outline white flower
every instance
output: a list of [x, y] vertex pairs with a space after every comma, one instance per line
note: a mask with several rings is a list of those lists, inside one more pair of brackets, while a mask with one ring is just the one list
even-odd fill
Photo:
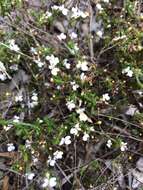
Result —
[[76, 39], [77, 38], [77, 34], [74, 32], [73, 31], [70, 35], [71, 40], [72, 39]]
[[28, 105], [32, 108], [33, 108], [38, 105], [38, 97], [37, 93], [34, 92], [32, 95], [30, 104]]
[[106, 93], [102, 95], [102, 100], [105, 101], [109, 101], [110, 99], [110, 97], [108, 93]]
[[74, 127], [75, 128], [79, 131], [81, 130], [80, 125], [78, 122]]
[[95, 131], [93, 126], [92, 126], [88, 129], [92, 132], [94, 132]]
[[87, 115], [83, 112], [81, 113], [80, 113], [79, 117], [80, 121], [88, 121], [88, 119]]
[[86, 75], [83, 73], [80, 74], [80, 78], [83, 82], [86, 78]]
[[67, 145], [71, 144], [71, 137], [69, 136], [65, 136], [67, 137], [62, 138], [59, 144], [59, 145], [63, 145], [63, 144]]
[[72, 87], [72, 88], [75, 92], [79, 87], [79, 85], [78, 84], [74, 84]]
[[80, 11], [80, 16], [83, 18], [85, 18], [89, 16], [89, 13], [88, 12], [84, 12]]
[[96, 6], [97, 10], [102, 11], [103, 9], [101, 5], [102, 4], [97, 3]]
[[86, 61], [78, 61], [77, 68], [79, 68], [83, 71], [88, 71], [89, 67], [88, 69], [88, 62]]
[[71, 137], [70, 136], [66, 136], [65, 139], [65, 144], [67, 145], [71, 144]]
[[83, 108], [81, 108], [75, 111], [79, 114], [79, 117], [80, 121], [91, 121], [88, 117], [84, 112], [85, 109]]
[[59, 58], [54, 56], [53, 54], [49, 56], [46, 56], [46, 60], [48, 60], [52, 65], [54, 63], [56, 66], [59, 62]]
[[46, 11], [45, 16], [45, 18], [48, 18], [52, 16], [52, 13], [48, 11]]
[[9, 67], [9, 68], [14, 71], [17, 71], [18, 69], [18, 65], [16, 64], [12, 65]]
[[7, 79], [7, 77], [5, 73], [0, 73], [0, 80], [3, 81]]
[[67, 15], [69, 10], [68, 9], [64, 7], [64, 5], [59, 6], [55, 5], [53, 6], [52, 7], [53, 10], [57, 10], [61, 11], [64, 16], [66, 16]]
[[49, 165], [53, 167], [54, 165], [55, 167], [56, 159], [54, 158], [52, 159], [50, 155], [49, 158], [47, 162]]
[[4, 130], [7, 131], [13, 127], [14, 126], [10, 124], [6, 126], [4, 126]]
[[15, 40], [13, 39], [11, 40], [9, 40], [9, 48], [14, 51], [19, 51], [20, 49], [16, 43], [15, 45]]
[[57, 178], [53, 177], [49, 179], [49, 186], [51, 187], [55, 187], [57, 183], [56, 180], [56, 179]]
[[49, 186], [50, 187], [55, 187], [57, 183], [56, 180], [56, 178], [54, 177], [50, 177], [52, 178], [45, 178], [43, 182], [42, 187], [45, 188]]
[[20, 121], [20, 117], [15, 115], [13, 119], [13, 122], [18, 123]]
[[65, 5], [61, 5], [60, 7], [59, 5], [59, 10], [61, 11], [64, 16], [66, 16], [67, 15], [69, 10], [68, 9], [63, 6]]
[[59, 8], [59, 6], [55, 5], [54, 4], [51, 8], [54, 10], [58, 10]]
[[28, 140], [26, 140], [25, 145], [26, 148], [31, 148], [31, 144], [32, 142]]
[[59, 58], [54, 56], [55, 55], [50, 55], [52, 56], [46, 56], [46, 61], [47, 59], [50, 63], [49, 68], [51, 70], [51, 74], [55, 76], [56, 76], [59, 71], [60, 71], [59, 68], [56, 67], [56, 66], [59, 62]]
[[81, 129], [79, 123], [77, 123], [72, 129], [71, 127], [70, 134], [77, 135], [78, 135], [78, 132], [82, 130]]
[[33, 108], [38, 105], [38, 102], [34, 101], [32, 102], [30, 102], [29, 105], [30, 108]]
[[8, 145], [7, 143], [7, 148], [8, 152], [14, 151], [15, 149], [15, 147], [13, 143], [9, 143]]
[[128, 73], [126, 75], [130, 77], [134, 76], [133, 75], [133, 71], [129, 70], [131, 71], [128, 71]]
[[63, 152], [61, 151], [56, 150], [58, 151], [54, 152], [53, 156], [54, 154], [54, 158], [55, 160], [62, 159], [63, 155]]
[[121, 142], [120, 146], [120, 150], [123, 152], [127, 150], [128, 148], [127, 147], [127, 143]]
[[89, 14], [88, 12], [84, 12], [79, 9], [76, 7], [72, 7], [71, 13], [72, 11], [71, 18], [75, 18], [76, 19], [80, 17], [85, 18], [90, 15]]
[[60, 71], [59, 68], [56, 67], [52, 69], [51, 72], [52, 75], [57, 76], [58, 72]]
[[64, 59], [63, 61], [63, 65], [67, 68], [65, 69], [70, 69], [71, 66], [67, 59]]
[[77, 135], [78, 134], [78, 130], [75, 128], [71, 128], [70, 130], [70, 134]]
[[47, 178], [46, 177], [43, 181], [42, 187], [45, 188], [49, 186], [49, 179]]
[[79, 48], [76, 42], [75, 44], [74, 44], [72, 49], [70, 49], [70, 51], [74, 56], [79, 50]]
[[15, 96], [15, 101], [18, 102], [22, 102], [23, 101], [23, 97], [20, 92], [19, 94]]
[[103, 32], [100, 30], [96, 32], [97, 36], [100, 38], [104, 37], [103, 36]]
[[0, 71], [2, 72], [6, 72], [6, 69], [3, 63], [0, 61]]
[[128, 67], [122, 70], [122, 74], [126, 74], [126, 76], [132, 77], [133, 76], [133, 72], [130, 68], [129, 65]]
[[66, 39], [66, 35], [63, 33], [62, 33], [56, 37], [61, 41]]
[[31, 100], [36, 101], [38, 101], [38, 97], [37, 93], [33, 93], [31, 99]]
[[84, 132], [83, 138], [82, 136], [83, 141], [87, 141], [89, 138], [90, 137], [89, 134], [85, 133]]
[[34, 178], [35, 174], [33, 173], [26, 173], [27, 178], [28, 180], [32, 180]]
[[54, 165], [55, 167], [56, 160], [54, 159], [49, 159], [48, 161], [49, 165], [53, 167]]
[[103, 2], [108, 3], [109, 3], [109, 0], [103, 0]]
[[112, 144], [112, 141], [110, 139], [106, 142], [108, 143], [106, 144], [108, 148], [111, 148]]
[[79, 85], [74, 82], [76, 81], [72, 82], [71, 81], [72, 88], [75, 92], [79, 87]]
[[68, 101], [66, 104], [67, 108], [71, 111], [76, 107], [75, 103], [72, 101]]
[[72, 13], [71, 18], [75, 18], [75, 19], [79, 17], [80, 17], [79, 10], [77, 7], [72, 7], [72, 10], [71, 8]]
[[113, 38], [113, 41], [116, 41], [121, 40], [127, 38], [127, 36], [125, 35], [124, 35], [117, 37]]
[[46, 64], [45, 63], [39, 60], [34, 60], [34, 61], [40, 69], [42, 67]]
[[85, 109], [83, 108], [81, 108], [75, 111], [79, 114], [79, 117], [80, 121], [84, 121], [85, 123], [85, 121], [92, 122], [90, 118], [84, 113]]

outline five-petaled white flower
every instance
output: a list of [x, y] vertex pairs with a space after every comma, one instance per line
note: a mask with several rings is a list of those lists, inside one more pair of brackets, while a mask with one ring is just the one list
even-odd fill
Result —
[[51, 9], [61, 11], [64, 16], [66, 16], [68, 14], [69, 10], [68, 9], [63, 6], [65, 5], [61, 5], [59, 6], [55, 5], [51, 7], [53, 8]]
[[15, 101], [18, 102], [22, 102], [23, 100], [23, 95], [20, 93], [18, 93], [15, 97]]
[[111, 148], [112, 144], [112, 141], [109, 139], [107, 142], [106, 146], [109, 148]]
[[75, 128], [71, 128], [70, 130], [70, 134], [77, 135], [78, 134], [78, 130]]
[[45, 178], [43, 181], [42, 187], [44, 188], [49, 187], [55, 187], [57, 183], [56, 180], [56, 178], [54, 177], [50, 177], [52, 178]]
[[67, 108], [71, 111], [76, 107], [75, 103], [73, 101], [72, 99], [72, 101], [68, 101], [66, 104]]
[[15, 115], [13, 118], [13, 122], [18, 123], [20, 121], [20, 117]]
[[75, 81], [73, 81], [72, 83], [71, 81], [72, 88], [75, 92], [79, 87], [78, 83], [77, 85]]
[[67, 68], [65, 69], [70, 69], [71, 66], [67, 59], [64, 59], [63, 61], [63, 65]]
[[58, 151], [54, 152], [53, 156], [54, 154], [54, 158], [55, 160], [62, 159], [63, 153], [64, 152], [60, 151], [56, 150]]
[[110, 100], [110, 97], [108, 93], [106, 93], [102, 95], [102, 100], [105, 101], [105, 102]]
[[99, 29], [96, 33], [99, 38], [102, 38], [103, 36], [103, 32], [100, 30]]
[[15, 147], [13, 143], [8, 143], [7, 146], [7, 151], [10, 152], [14, 151], [15, 149]]
[[122, 70], [122, 74], [126, 74], [126, 76], [131, 77], [133, 76], [133, 72], [129, 66], [128, 67]]
[[27, 178], [28, 180], [32, 180], [34, 178], [35, 174], [33, 173], [26, 173]]
[[77, 33], [73, 32], [70, 34], [70, 38], [72, 39], [76, 39], [77, 37]]
[[127, 147], [127, 143], [123, 142], [121, 142], [120, 146], [120, 150], [123, 152], [127, 150], [128, 148]]
[[82, 138], [84, 142], [85, 141], [88, 141], [89, 137], [90, 137], [88, 133], [85, 132]]
[[57, 35], [57, 38], [61, 41], [66, 39], [66, 35], [63, 33], [59, 34], [61, 35]]
[[71, 144], [71, 136], [67, 136], [63, 138], [62, 138], [59, 144], [60, 145], [65, 145], [63, 144], [67, 145]]
[[103, 9], [100, 3], [97, 3], [96, 6], [97, 10], [102, 11]]
[[88, 71], [89, 67], [88, 66], [88, 62], [86, 61], [78, 61], [78, 63], [76, 67], [79, 68], [83, 71]]
[[45, 18], [48, 18], [52, 16], [52, 13], [48, 11], [46, 11], [45, 16]]
[[80, 108], [75, 111], [79, 114], [79, 117], [80, 121], [84, 121], [85, 123], [85, 121], [92, 122], [90, 118], [84, 113], [85, 109], [84, 108]]

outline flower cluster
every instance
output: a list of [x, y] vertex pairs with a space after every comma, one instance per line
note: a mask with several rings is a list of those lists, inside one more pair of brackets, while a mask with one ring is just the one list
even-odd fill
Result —
[[85, 18], [90, 15], [89, 14], [88, 12], [84, 12], [82, 11], [77, 7], [72, 7], [71, 12], [71, 18], [78, 19], [76, 18], [82, 17], [80, 18]]
[[52, 5], [52, 10], [55, 10], [58, 11], [56, 10], [60, 11], [65, 17], [68, 13], [69, 11], [67, 8], [66, 9], [64, 5], [59, 5], [61, 6], [54, 5], [53, 7]]
[[63, 155], [63, 152], [61, 151], [56, 150], [58, 151], [54, 152], [53, 157], [53, 159], [50, 155], [48, 161], [47, 162], [50, 166], [54, 166], [57, 160], [58, 160], [62, 159]]
[[55, 76], [57, 75], [60, 70], [59, 69], [57, 66], [57, 65], [59, 62], [59, 58], [54, 56], [55, 55], [49, 55], [51, 56], [46, 56], [46, 60], [48, 60], [50, 64], [49, 67], [50, 71], [51, 69], [51, 74]]
[[37, 93], [34, 92], [32, 95], [30, 105], [29, 103], [30, 108], [33, 108], [38, 105], [38, 97]]
[[7, 151], [10, 152], [14, 151], [15, 149], [15, 147], [13, 143], [8, 143], [7, 146]]
[[42, 184], [42, 188], [52, 188], [56, 186], [57, 184], [57, 179], [54, 177], [50, 177], [50, 174], [48, 173], [46, 173], [46, 176], [43, 180]]

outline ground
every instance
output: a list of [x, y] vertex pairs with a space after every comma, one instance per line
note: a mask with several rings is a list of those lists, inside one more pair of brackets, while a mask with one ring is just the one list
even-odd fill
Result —
[[0, 7], [0, 190], [40, 190], [44, 189], [55, 190], [143, 190], [143, 55], [143, 3], [139, 0], [47, 0], [0, 0]]

